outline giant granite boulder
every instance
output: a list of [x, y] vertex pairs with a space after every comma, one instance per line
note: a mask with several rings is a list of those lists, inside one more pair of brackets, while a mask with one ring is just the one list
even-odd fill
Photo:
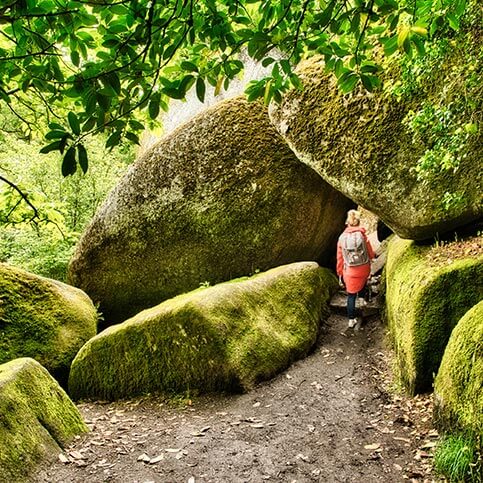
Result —
[[458, 323], [452, 333], [444, 354], [435, 382], [434, 390], [435, 396], [435, 405], [434, 412], [436, 425], [444, 430], [468, 432], [478, 436], [483, 436], [483, 300], [468, 311]]
[[97, 312], [90, 298], [79, 289], [51, 279], [44, 278], [0, 262], [0, 364], [19, 357], [30, 357], [36, 359], [55, 377], [62, 383], [66, 382], [70, 365], [80, 347], [97, 332]]
[[[481, 148], [483, 140], [480, 118], [482, 95], [477, 73], [479, 61], [481, 67], [481, 33], [476, 25], [481, 25], [481, 7], [475, 20], [450, 48], [446, 47], [447, 56], [435, 62], [428, 46], [428, 58], [419, 62], [419, 72], [413, 76], [412, 85], [406, 78], [407, 91], [402, 93], [396, 89], [401, 77], [394, 61], [385, 78], [386, 89], [370, 93], [360, 88], [349, 94], [341, 93], [332, 74], [326, 73], [323, 56], [314, 57], [298, 66], [297, 72], [304, 86], [303, 90], [293, 89], [284, 96], [282, 104], [271, 107], [270, 117], [298, 158], [316, 171], [329, 183], [357, 203], [373, 212], [400, 237], [421, 240], [466, 224], [483, 217]], [[418, 170], [424, 165], [427, 171]]]
[[316, 341], [320, 320], [328, 316], [328, 300], [337, 287], [337, 279], [328, 269], [321, 268], [314, 262], [300, 262], [275, 268], [247, 279], [235, 280], [181, 295], [142, 312], [121, 324], [109, 327], [88, 342], [79, 352], [72, 365], [69, 381], [69, 392], [73, 398], [112, 400], [150, 393], [182, 393], [188, 391], [208, 392], [219, 391], [237, 391], [249, 389], [255, 382], [271, 377], [308, 352]]
[[464, 314], [483, 298], [483, 243], [480, 236], [474, 239], [475, 252], [466, 253], [449, 243], [442, 247], [393, 238], [388, 245], [385, 269], [386, 316], [393, 341], [401, 380], [410, 393], [419, 393], [431, 390], [434, 376], [438, 371], [445, 349], [453, 329]]
[[60, 386], [38, 362], [29, 358], [20, 358], [0, 365], [0, 481], [12, 483], [28, 481], [28, 477], [34, 468], [42, 459], [58, 452], [75, 436], [88, 430], [78, 410]]
[[136, 162], [103, 204], [80, 241], [69, 268], [69, 282], [87, 292], [95, 302], [99, 302], [107, 324], [122, 321], [144, 309], [155, 305], [178, 294], [192, 290], [205, 283], [214, 284], [294, 261], [327, 259], [334, 249], [336, 238], [343, 226], [346, 211], [351, 205], [350, 201], [327, 184], [312, 170], [297, 160], [270, 123], [265, 109], [260, 103], [248, 103], [244, 98], [234, 98], [220, 103], [204, 112], [165, 137]]

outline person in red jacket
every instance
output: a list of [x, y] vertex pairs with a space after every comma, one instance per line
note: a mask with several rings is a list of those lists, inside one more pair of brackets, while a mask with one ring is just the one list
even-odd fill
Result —
[[367, 280], [370, 276], [371, 266], [371, 260], [375, 257], [373, 249], [366, 235], [366, 231], [364, 227], [360, 226], [360, 212], [356, 210], [350, 210], [347, 215], [346, 228], [339, 238], [337, 246], [337, 264], [336, 269], [339, 279], [343, 279], [348, 296], [347, 301], [347, 313], [349, 320], [348, 326], [351, 328], [357, 326], [359, 321], [356, 316], [356, 300], [358, 296], [364, 301]]

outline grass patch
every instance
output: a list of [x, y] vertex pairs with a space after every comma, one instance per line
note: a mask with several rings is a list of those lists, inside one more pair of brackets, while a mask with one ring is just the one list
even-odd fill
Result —
[[444, 436], [438, 444], [434, 457], [434, 465], [437, 472], [445, 476], [451, 483], [456, 482], [465, 482], [480, 483], [483, 481], [482, 472], [481, 447], [474, 438], [461, 434]]

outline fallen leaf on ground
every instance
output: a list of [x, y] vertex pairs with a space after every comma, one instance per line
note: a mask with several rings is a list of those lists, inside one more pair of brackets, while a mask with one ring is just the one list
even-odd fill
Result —
[[62, 463], [66, 464], [70, 462], [69, 458], [65, 455], [62, 453], [61, 452], [58, 456], [59, 459]]
[[69, 454], [72, 457], [77, 460], [85, 459], [85, 456], [83, 455], [78, 451], [70, 451]]
[[149, 464], [155, 464], [163, 460], [164, 459], [164, 455], [162, 454], [154, 458], [150, 459]]
[[419, 447], [422, 449], [428, 449], [433, 448], [435, 447], [437, 443], [434, 441], [427, 441], [421, 446]]
[[148, 462], [150, 462], [151, 458], [146, 454], [144, 453], [139, 456], [138, 455], [137, 461]]
[[364, 446], [365, 449], [370, 450], [375, 450], [381, 447], [379, 443], [372, 443], [374, 444], [369, 444]]

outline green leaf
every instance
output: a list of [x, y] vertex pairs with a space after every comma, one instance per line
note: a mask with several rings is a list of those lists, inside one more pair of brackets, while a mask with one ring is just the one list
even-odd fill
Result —
[[140, 122], [136, 120], [132, 119], [129, 121], [129, 125], [132, 129], [137, 130], [144, 130], [145, 126]]
[[110, 73], [106, 75], [104, 79], [103, 79], [105, 83], [106, 84], [111, 87], [114, 92], [118, 95], [120, 94], [121, 90], [121, 85], [119, 77], [117, 73], [115, 72], [110, 72]]
[[181, 89], [175, 88], [165, 87], [167, 88], [163, 88], [162, 92], [167, 96], [173, 99], [177, 99], [179, 100], [184, 99], [185, 95], [185, 94]]
[[398, 39], [397, 35], [395, 35], [388, 39], [383, 42], [384, 46], [384, 52], [386, 56], [389, 56], [395, 53], [398, 49]]
[[40, 153], [42, 154], [46, 154], [56, 150], [60, 150], [61, 141], [56, 141], [40, 149]]
[[320, 14], [315, 19], [318, 26], [321, 29], [327, 26], [331, 20], [332, 19], [332, 15], [335, 3], [334, 1], [331, 1], [325, 10]]
[[63, 158], [61, 171], [63, 176], [66, 177], [75, 173], [77, 166], [75, 155], [75, 149], [72, 145], [66, 152]]
[[154, 120], [158, 117], [160, 110], [160, 95], [159, 93], [155, 93], [151, 96], [148, 109], [149, 117]]
[[138, 145], [140, 144], [139, 138], [135, 133], [131, 132], [126, 132], [125, 134], [126, 138], [130, 140], [132, 142]]
[[76, 66], [79, 66], [80, 62], [80, 56], [78, 52], [79, 51], [72, 50], [70, 54], [71, 59], [72, 63]]
[[418, 55], [422, 56], [425, 54], [425, 50], [424, 43], [419, 37], [415, 36], [414, 35], [411, 39], [415, 47], [418, 54]]
[[95, 116], [92, 116], [83, 124], [82, 129], [83, 132], [87, 132], [94, 128], [95, 125], [97, 120]]
[[51, 130], [53, 131], [49, 131], [45, 136], [45, 139], [49, 140], [56, 139], [60, 139], [64, 136], [68, 134], [63, 130]]
[[48, 124], [48, 127], [52, 130], [64, 130], [64, 126], [63, 126], [58, 123], [52, 122]]
[[456, 31], [459, 30], [460, 23], [459, 18], [454, 14], [450, 13], [446, 15], [446, 18], [451, 28]]
[[206, 89], [204, 79], [200, 77], [199, 76], [196, 82], [196, 93], [199, 100], [202, 104], [204, 102]]
[[195, 79], [193, 75], [189, 74], [182, 79], [178, 89], [181, 96], [182, 93], [182, 98], [184, 98], [186, 94], [186, 93], [192, 86], [195, 82]]
[[276, 60], [270, 57], [267, 57], [262, 60], [262, 66], [265, 67], [266, 67], [274, 62]]
[[78, 158], [79, 164], [84, 174], [87, 172], [88, 168], [88, 154], [86, 149], [82, 144], [78, 144], [77, 146]]
[[372, 83], [372, 76], [364, 75], [366, 74], [361, 74], [361, 76], [360, 77], [363, 85], [367, 91], [372, 92], [374, 88], [373, 84]]
[[283, 71], [286, 75], [290, 75], [292, 72], [292, 70], [290, 62], [286, 59], [282, 59], [281, 61], [280, 59], [280, 66], [281, 66]]
[[71, 128], [74, 134], [78, 136], [81, 132], [80, 125], [77, 115], [73, 112], [72, 111], [68, 113], [68, 121]]
[[359, 80], [359, 76], [353, 72], [346, 72], [346, 73], [342, 75], [338, 82], [339, 85], [343, 93], [347, 93], [352, 91], [355, 87]]
[[112, 148], [111, 149], [116, 146], [120, 143], [121, 136], [121, 132], [120, 131], [116, 131], [110, 135], [107, 140], [105, 145], [107, 149], [108, 148]]
[[180, 67], [184, 70], [191, 72], [198, 72], [198, 68], [194, 63], [187, 61], [182, 61], [180, 65]]
[[371, 64], [363, 64], [361, 68], [361, 72], [366, 73], [374, 73], [379, 71], [379, 69], [377, 65]]

